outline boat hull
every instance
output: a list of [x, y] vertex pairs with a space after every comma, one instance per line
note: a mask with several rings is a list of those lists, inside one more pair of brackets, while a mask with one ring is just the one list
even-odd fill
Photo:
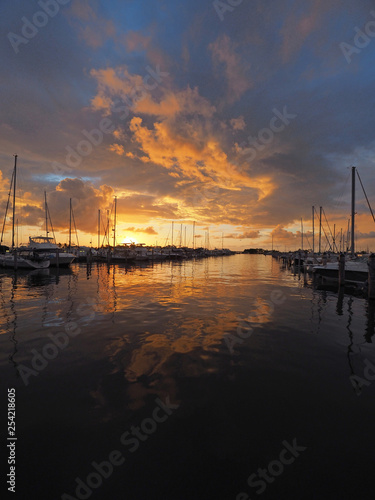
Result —
[[37, 262], [18, 256], [16, 260], [13, 255], [11, 256], [0, 256], [0, 266], [10, 269], [47, 269], [50, 265], [50, 261], [46, 260], [39, 262]]

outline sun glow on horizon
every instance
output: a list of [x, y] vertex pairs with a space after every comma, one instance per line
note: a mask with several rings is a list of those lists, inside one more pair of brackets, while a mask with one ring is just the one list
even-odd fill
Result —
[[135, 243], [133, 244], [138, 244], [138, 241], [134, 238], [127, 237], [125, 238], [121, 241], [121, 244], [130, 244]]

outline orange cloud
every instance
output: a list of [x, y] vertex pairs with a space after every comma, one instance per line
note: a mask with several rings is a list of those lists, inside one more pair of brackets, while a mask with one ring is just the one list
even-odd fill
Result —
[[133, 226], [134, 227], [129, 227], [124, 229], [124, 231], [128, 231], [133, 232], [143, 233], [151, 235], [157, 235], [158, 233], [154, 230], [152, 226], [151, 226], [144, 228], [136, 228]]
[[125, 151], [123, 146], [119, 144], [115, 143], [111, 145], [110, 144], [109, 150], [114, 152], [120, 156], [125, 154]]
[[133, 133], [133, 138], [139, 143], [142, 150], [147, 156], [151, 162], [172, 170], [179, 170], [186, 179], [195, 179], [206, 183], [205, 188], [209, 185], [233, 190], [239, 190], [241, 186], [257, 189], [259, 199], [266, 197], [273, 191], [274, 186], [272, 180], [266, 176], [260, 176], [256, 178], [250, 178], [238, 171], [234, 165], [229, 162], [226, 154], [222, 149], [218, 141], [213, 137], [208, 137], [204, 141], [204, 131], [200, 125], [193, 121], [183, 129], [184, 135], [178, 134], [172, 124], [166, 121], [155, 123], [153, 131], [144, 126], [140, 117], [134, 117], [130, 124], [130, 129]]

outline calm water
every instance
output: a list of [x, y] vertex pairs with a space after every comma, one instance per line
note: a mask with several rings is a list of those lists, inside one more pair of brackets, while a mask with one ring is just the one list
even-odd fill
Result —
[[[201, 499], [374, 499], [375, 405], [374, 305], [363, 299], [313, 288], [311, 282], [284, 269], [271, 256], [239, 255], [228, 257], [136, 267], [93, 265], [91, 270], [78, 263], [68, 271], [49, 270], [44, 274], [11, 274], [0, 271], [1, 394], [4, 420], [8, 387], [16, 388], [16, 494], [12, 498], [65, 499], [188, 500]], [[287, 450], [297, 443], [295, 451]]]

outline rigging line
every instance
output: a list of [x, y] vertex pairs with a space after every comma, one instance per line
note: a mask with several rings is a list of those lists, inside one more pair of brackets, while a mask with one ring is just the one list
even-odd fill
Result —
[[339, 208], [342, 203], [342, 199], [344, 194], [346, 191], [346, 187], [350, 177], [351, 173], [350, 170], [348, 174], [348, 175], [345, 181], [344, 187], [341, 195], [339, 199], [335, 205], [334, 206], [338, 208]]
[[51, 218], [49, 208], [47, 203], [47, 212], [48, 216], [52, 231], [53, 237], [53, 238], [56, 244], [56, 240], [53, 226]]
[[329, 241], [329, 238], [328, 238], [326, 233], [324, 229], [324, 226], [323, 225], [321, 226], [327, 241], [330, 249], [331, 250], [333, 251], [331, 245]]
[[171, 229], [169, 229], [168, 233], [165, 243], [165, 245], [163, 246], [167, 246], [167, 242], [168, 242]]
[[336, 252], [337, 250], [337, 246], [335, 242], [335, 238], [333, 236], [328, 220], [325, 213], [324, 209], [323, 207], [323, 212], [326, 222], [328, 226], [329, 231], [331, 235], [334, 247], [333, 245], [333, 251], [335, 251], [335, 245], [336, 247]]
[[77, 230], [75, 221], [74, 212], [72, 208], [72, 213], [74, 226], [76, 235], [77, 245], [79, 249], [78, 231], [77, 233]]
[[9, 206], [10, 198], [13, 184], [14, 176], [14, 169], [13, 171], [10, 186], [9, 192], [8, 195], [8, 199], [5, 212], [3, 224], [0, 243], [1, 244], [3, 240], [4, 231], [6, 222], [7, 213]]
[[361, 178], [359, 174], [358, 169], [356, 169], [358, 177], [360, 181], [360, 183], [364, 193], [368, 206], [374, 221], [375, 223], [375, 218], [369, 201], [363, 185]]

